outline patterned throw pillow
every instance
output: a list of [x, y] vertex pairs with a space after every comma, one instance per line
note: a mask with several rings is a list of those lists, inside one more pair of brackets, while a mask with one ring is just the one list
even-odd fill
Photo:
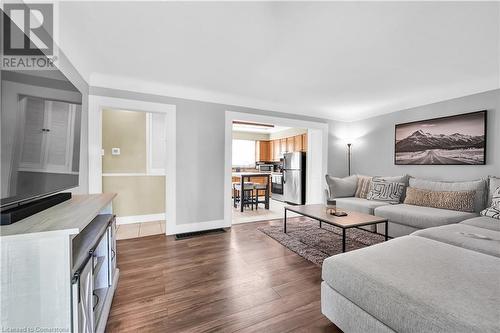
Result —
[[483, 216], [489, 217], [500, 220], [500, 209], [498, 209], [495, 207], [490, 207], [480, 212], [482, 213], [479, 213]]
[[356, 187], [355, 197], [362, 198], [366, 199], [369, 191], [372, 178], [373, 177], [358, 175], [357, 188]]
[[370, 189], [367, 195], [367, 199], [370, 200], [380, 201], [387, 202], [392, 204], [396, 204], [400, 203], [401, 197], [404, 191], [405, 187], [405, 183], [383, 181], [385, 180], [372, 179], [370, 186]]

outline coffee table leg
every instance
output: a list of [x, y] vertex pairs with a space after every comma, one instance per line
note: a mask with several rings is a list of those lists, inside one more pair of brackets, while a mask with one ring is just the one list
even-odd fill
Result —
[[388, 241], [388, 221], [386, 221], [385, 224], [385, 241]]
[[344, 228], [342, 228], [342, 252], [345, 252], [346, 248], [346, 229]]
[[286, 228], [287, 216], [287, 210], [285, 207], [284, 212], [284, 221], [283, 228], [285, 234], [287, 232]]

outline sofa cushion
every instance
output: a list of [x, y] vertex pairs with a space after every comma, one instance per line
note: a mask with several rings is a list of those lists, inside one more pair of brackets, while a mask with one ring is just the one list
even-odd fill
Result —
[[406, 193], [406, 197], [404, 203], [412, 205], [454, 210], [468, 212], [474, 212], [474, 205], [475, 191], [456, 191], [452, 192], [448, 191], [434, 191], [419, 189], [408, 187]]
[[340, 209], [373, 215], [375, 208], [387, 205], [389, 203], [369, 200], [361, 198], [351, 197], [349, 198], [340, 198], [336, 199], [337, 205]]
[[465, 224], [454, 224], [425, 229], [414, 232], [411, 236], [417, 236], [424, 237], [456, 246], [494, 256], [500, 257], [500, 231], [495, 231], [488, 229], [473, 226]]
[[367, 195], [367, 200], [383, 201], [392, 204], [396, 204], [400, 203], [402, 195], [405, 189], [405, 184], [403, 183], [391, 182], [377, 179], [373, 179], [370, 185], [370, 189]]
[[490, 217], [482, 216], [478, 217], [474, 218], [468, 219], [460, 223], [461, 224], [465, 224], [478, 227], [492, 230], [496, 231], [500, 231], [500, 225], [499, 221]]
[[485, 208], [486, 204], [487, 182], [483, 179], [474, 181], [458, 182], [449, 182], [433, 181], [416, 178], [409, 178], [409, 186], [414, 188], [426, 190], [437, 191], [476, 191], [474, 202], [474, 211], [478, 213]]
[[460, 222], [467, 219], [472, 218], [478, 215], [475, 213], [454, 211], [442, 209], [416, 206], [404, 204], [398, 204], [400, 205], [382, 206], [375, 209], [375, 215], [388, 219], [389, 221], [407, 225], [421, 229]]
[[342, 178], [332, 177], [326, 174], [325, 178], [329, 189], [329, 195], [331, 199], [335, 198], [348, 197], [353, 197], [356, 191], [357, 185], [357, 177], [358, 176], [354, 175], [347, 177]]
[[465, 249], [422, 237], [406, 236], [390, 241], [331, 257], [323, 262], [323, 279], [328, 285], [365, 311], [397, 332], [500, 332], [500, 308], [500, 285], [497, 280], [500, 275], [500, 258]]

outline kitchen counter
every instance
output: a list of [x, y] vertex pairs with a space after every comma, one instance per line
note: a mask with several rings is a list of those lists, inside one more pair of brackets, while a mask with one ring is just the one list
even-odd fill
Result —
[[261, 176], [263, 177], [267, 177], [273, 173], [269, 172], [263, 172], [256, 171], [252, 172], [234, 172], [232, 173], [232, 177], [239, 177], [243, 176], [248, 177], [257, 177]]

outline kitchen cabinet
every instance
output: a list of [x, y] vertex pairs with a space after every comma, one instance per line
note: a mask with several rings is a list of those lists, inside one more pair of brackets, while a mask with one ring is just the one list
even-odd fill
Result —
[[303, 141], [302, 147], [302, 151], [307, 151], [308, 143], [308, 137], [307, 133], [306, 133], [302, 135], [302, 143]]
[[303, 137], [302, 135], [298, 135], [293, 137], [294, 143], [294, 151], [303, 151]]
[[271, 150], [270, 145], [271, 147], [271, 142], [269, 141], [256, 141], [256, 161], [260, 161], [264, 162], [271, 161], [272, 159]]
[[298, 151], [295, 148], [295, 142], [294, 137], [288, 137], [290, 138], [286, 138], [287, 145], [286, 152], [293, 152]]
[[286, 151], [287, 151], [287, 142], [286, 138], [282, 138], [284, 139], [280, 139], [280, 156], [281, 158]]
[[279, 161], [280, 159], [281, 152], [280, 145], [280, 140], [274, 140], [272, 141], [273, 149], [273, 160], [275, 161]]

